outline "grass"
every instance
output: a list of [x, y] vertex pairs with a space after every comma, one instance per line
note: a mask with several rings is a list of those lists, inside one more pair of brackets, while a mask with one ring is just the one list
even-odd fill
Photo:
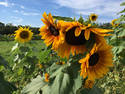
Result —
[[[4, 57], [8, 58], [11, 52], [12, 47], [15, 45], [15, 41], [0, 41], [0, 54]], [[35, 43], [33, 45], [38, 49], [40, 50], [40, 48], [44, 48], [46, 46], [44, 45], [42, 40], [38, 40], [34, 41], [36, 40], [32, 41], [32, 43]], [[29, 46], [31, 45], [29, 44], [28, 44]]]

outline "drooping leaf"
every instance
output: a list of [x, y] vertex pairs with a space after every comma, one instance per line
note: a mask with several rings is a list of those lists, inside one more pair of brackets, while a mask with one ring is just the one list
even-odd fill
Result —
[[69, 74], [61, 72], [56, 76], [56, 77], [52, 85], [51, 90], [51, 94], [65, 94], [69, 91], [70, 83], [70, 79]]
[[37, 76], [36, 78], [31, 81], [31, 83], [30, 83], [22, 90], [22, 94], [37, 94], [41, 88], [42, 88], [46, 85], [48, 84], [43, 80], [41, 76]]

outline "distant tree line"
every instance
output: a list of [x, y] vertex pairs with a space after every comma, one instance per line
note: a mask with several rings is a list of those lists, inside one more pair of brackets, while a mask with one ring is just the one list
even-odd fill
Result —
[[[30, 26], [23, 26], [21, 25], [15, 26], [12, 24], [11, 23], [5, 24], [1, 22], [0, 23], [0, 33], [1, 35], [8, 34], [6, 35], [10, 34], [14, 34], [14, 33], [20, 26], [23, 27], [28, 27]], [[39, 28], [37, 27], [31, 27], [30, 28], [34, 34], [39, 34]]]
[[[30, 26], [23, 26], [21, 25], [15, 26], [11, 23], [5, 24], [1, 22], [0, 23], [0, 33], [1, 35], [8, 34], [6, 35], [10, 34], [14, 34], [14, 30], [15, 32], [20, 26], [23, 27], [28, 27]], [[98, 24], [98, 27], [102, 28], [111, 29], [112, 27], [110, 23], [104, 23], [102, 24]], [[54, 16], [55, 19], [69, 21], [73, 21], [73, 19], [69, 17], [66, 17]], [[39, 28], [37, 27], [31, 27], [30, 28], [34, 34], [39, 34]], [[80, 17], [78, 21], [80, 22], [84, 22], [84, 20]]]

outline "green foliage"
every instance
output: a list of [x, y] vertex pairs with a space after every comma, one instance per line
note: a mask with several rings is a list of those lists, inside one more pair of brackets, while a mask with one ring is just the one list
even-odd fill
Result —
[[99, 88], [95, 86], [91, 89], [82, 89], [80, 93], [81, 94], [103, 94], [102, 90]]
[[[54, 63], [55, 64], [50, 65], [52, 66], [45, 71], [48, 71], [50, 75], [50, 82], [48, 83], [44, 81], [44, 77], [42, 75], [41, 80], [40, 77], [41, 76], [38, 76], [40, 80], [38, 80], [37, 81], [36, 80], [32, 81], [29, 85], [26, 86], [22, 92], [23, 94], [27, 93], [25, 94], [37, 94], [37, 92], [40, 92], [40, 87], [42, 91], [42, 94], [77, 94], [78, 91], [82, 84], [82, 80], [79, 73], [78, 72], [79, 68], [79, 64], [72, 64], [68, 63], [63, 65], [58, 65]], [[32, 91], [32, 87], [33, 83], [35, 87], [34, 90], [35, 92]], [[37, 85], [41, 84], [40, 85], [40, 86]], [[38, 81], [39, 81], [40, 82], [36, 82]], [[38, 79], [37, 77], [36, 79]], [[37, 86], [39, 87], [36, 87]]]
[[37, 94], [40, 90], [42, 88], [46, 86], [47, 84], [41, 77], [40, 75], [38, 76], [32, 80], [32, 82], [25, 87], [22, 92], [22, 94]]
[[125, 11], [125, 9], [121, 11], [117, 14], [121, 13], [124, 13]]
[[4, 75], [1, 71], [0, 73], [0, 93], [3, 94], [11, 94], [15, 89], [16, 91], [16, 88], [13, 84], [9, 82], [4, 79]]
[[69, 17], [56, 16], [53, 16], [54, 19], [67, 21], [73, 21], [73, 19]]
[[121, 6], [125, 6], [125, 2], [124, 2], [119, 5]]
[[125, 67], [124, 69], [125, 61], [125, 25], [124, 23], [125, 19], [125, 15], [121, 15], [118, 19], [119, 20], [115, 23], [121, 23], [118, 26], [114, 27], [111, 28], [114, 30], [113, 35], [114, 36], [112, 36], [106, 41], [110, 42], [108, 43], [113, 46], [113, 49], [112, 49], [114, 57], [113, 59], [114, 63], [114, 67], [110, 70], [112, 71], [108, 73], [107, 76], [106, 75], [103, 79], [99, 80], [97, 86], [98, 84], [98, 87], [102, 88], [105, 94], [123, 94], [125, 91], [124, 87], [125, 87], [124, 79], [125, 77]]
[[84, 20], [81, 14], [78, 20], [78, 23], [79, 21], [82, 25], [84, 22]]

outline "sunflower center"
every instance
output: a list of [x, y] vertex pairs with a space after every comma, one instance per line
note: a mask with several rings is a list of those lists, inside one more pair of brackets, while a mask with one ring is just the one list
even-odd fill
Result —
[[96, 19], [96, 16], [92, 16], [92, 19]]
[[54, 27], [55, 26], [50, 26], [49, 29], [52, 35], [57, 36], [59, 35], [59, 30]]
[[89, 66], [93, 66], [96, 65], [99, 59], [99, 54], [98, 53], [94, 53], [94, 54], [90, 56], [89, 62]]
[[65, 39], [68, 44], [73, 45], [84, 45], [87, 41], [84, 36], [84, 31], [82, 31], [80, 35], [77, 37], [75, 35], [75, 29], [78, 27], [75, 27], [71, 28], [68, 32], [67, 30]]
[[23, 31], [20, 33], [20, 37], [23, 39], [25, 39], [29, 37], [29, 33], [27, 31]]

